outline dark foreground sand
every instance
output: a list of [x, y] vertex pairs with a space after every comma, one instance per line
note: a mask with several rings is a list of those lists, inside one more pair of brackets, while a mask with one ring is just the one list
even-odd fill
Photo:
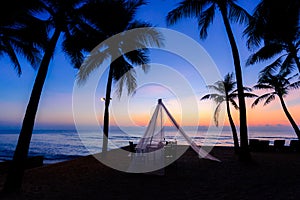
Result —
[[[183, 199], [188, 200], [193, 199], [197, 200], [202, 199], [300, 199], [300, 154], [294, 153], [264, 152], [258, 152], [252, 153], [253, 163], [241, 163], [234, 154], [232, 148], [228, 147], [215, 147], [211, 153], [223, 162], [216, 162], [204, 159], [199, 159], [195, 153], [190, 149], [174, 163], [165, 170], [165, 174], [161, 176], [150, 174], [135, 174], [122, 172], [109, 168], [102, 164], [92, 156], [80, 158], [65, 162], [27, 170], [25, 176], [22, 193], [18, 195], [12, 195], [8, 197], [1, 196], [0, 199], [102, 199], [147, 199], [151, 200], [166, 199]], [[5, 173], [0, 173], [0, 189], [5, 178]]]

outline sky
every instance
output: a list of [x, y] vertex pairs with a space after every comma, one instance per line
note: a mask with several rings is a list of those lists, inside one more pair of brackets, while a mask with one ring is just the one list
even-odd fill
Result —
[[[128, 97], [125, 92], [120, 100], [113, 93], [111, 108], [111, 125], [120, 126], [147, 126], [154, 109], [158, 98], [162, 98], [164, 103], [179, 123], [186, 126], [213, 126], [212, 116], [215, 106], [213, 102], [207, 101], [200, 101], [201, 97], [209, 92], [206, 87], [207, 83], [204, 77], [187, 60], [171, 52], [153, 49], [150, 55], [152, 64], [149, 71], [146, 75], [137, 68], [137, 75], [138, 87], [134, 95]], [[71, 66], [59, 47], [58, 47], [51, 63], [43, 91], [36, 119], [35, 128], [58, 128], [73, 127], [74, 122], [86, 126], [93, 126], [95, 119], [100, 124], [102, 123], [104, 102], [99, 99], [105, 95], [105, 85], [108, 73], [104, 70], [100, 77], [92, 73], [91, 78], [99, 81], [91, 94], [79, 88], [81, 105], [74, 104], [74, 94], [77, 90], [76, 75], [78, 71]], [[144, 20], [160, 28], [168, 28], [193, 40], [202, 48], [198, 58], [196, 52], [191, 49], [189, 55], [195, 55], [196, 59], [202, 59], [206, 68], [210, 69], [216, 67], [221, 78], [227, 73], [234, 71], [231, 52], [229, 44], [220, 15], [216, 12], [216, 17], [208, 32], [207, 40], [199, 40], [199, 31], [195, 20], [186, 18], [171, 26], [167, 26], [165, 19], [168, 12], [175, 8], [179, 1], [152, 0], [138, 11], [136, 19]], [[6, 57], [0, 57], [0, 64], [0, 128], [20, 128], [34, 81], [37, 72], [25, 61], [20, 57], [23, 73], [19, 78]], [[251, 110], [252, 99], [247, 99], [247, 113], [249, 126], [290, 126], [277, 100], [266, 106], [259, 105]], [[257, 73], [268, 63], [263, 63], [251, 66], [245, 67], [246, 60], [251, 53], [246, 47], [246, 38], [242, 36], [243, 26], [239, 25], [232, 25], [236, 40], [239, 48], [244, 81], [244, 85], [250, 87], [254, 85], [257, 79]], [[300, 106], [299, 91], [291, 91], [290, 95], [285, 100], [290, 112], [298, 124], [300, 124], [300, 117], [298, 113]], [[251, 14], [258, 0], [237, 2]], [[233, 118], [238, 126], [238, 112], [233, 110]], [[224, 125], [229, 125], [223, 111], [221, 120]], [[181, 41], [173, 41], [179, 47], [186, 45]], [[92, 101], [84, 101], [89, 94]], [[253, 91], [258, 95], [263, 92]]]

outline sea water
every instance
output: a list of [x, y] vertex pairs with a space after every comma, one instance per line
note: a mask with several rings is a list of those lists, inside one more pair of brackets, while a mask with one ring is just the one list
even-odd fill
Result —
[[[45, 158], [44, 163], [47, 164], [56, 163], [72, 159], [77, 157], [84, 156], [101, 152], [102, 140], [102, 132], [99, 130], [79, 131], [73, 130], [35, 130], [33, 133], [29, 152], [29, 156], [36, 156], [41, 155]], [[196, 144], [201, 145], [226, 146], [233, 146], [232, 133], [229, 129], [218, 132], [208, 132], [205, 130], [200, 130], [191, 132], [187, 131], [186, 133], [191, 137]], [[0, 130], [0, 162], [2, 161], [11, 160], [18, 140], [19, 130]], [[129, 141], [137, 143], [144, 133], [137, 131], [133, 131], [129, 134], [121, 130], [111, 130], [109, 134], [109, 149], [118, 148], [129, 145]], [[271, 145], [276, 140], [281, 139], [286, 141], [285, 145], [288, 145], [290, 140], [297, 139], [296, 135], [290, 131], [275, 130], [271, 131], [259, 131], [255, 130], [253, 131], [249, 131], [249, 139], [269, 140]], [[176, 140], [178, 144], [188, 144], [184, 138], [175, 131], [169, 130], [165, 130], [165, 140]]]

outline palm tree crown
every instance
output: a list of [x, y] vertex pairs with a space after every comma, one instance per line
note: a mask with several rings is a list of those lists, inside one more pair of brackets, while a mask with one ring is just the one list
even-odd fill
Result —
[[[247, 65], [252, 65], [256, 63], [265, 61], [276, 58], [271, 64], [266, 67], [264, 71], [269, 72], [267, 71], [273, 72], [280, 67], [281, 68], [289, 68], [290, 71], [293, 67], [294, 62], [295, 63], [300, 73], [300, 61], [297, 55], [300, 48], [300, 42], [299, 38], [300, 32], [299, 26], [300, 4], [298, 0], [288, 0], [283, 3], [281, 1], [263, 0], [256, 6], [253, 16], [244, 32], [248, 39], [247, 43], [249, 48], [253, 50], [259, 47], [261, 48], [250, 56], [247, 62]], [[262, 47], [260, 47], [262, 41], [264, 42]]]
[[[94, 31], [93, 31], [84, 39], [86, 44], [101, 42], [94, 50], [90, 49], [91, 52], [81, 66], [77, 78], [78, 84], [83, 84], [93, 70], [101, 65], [105, 60], [109, 59], [111, 62], [109, 69], [106, 88], [104, 117], [103, 128], [103, 144], [102, 151], [104, 155], [107, 150], [109, 127], [109, 108], [113, 83], [113, 81], [118, 81], [117, 89], [119, 98], [121, 97], [124, 85], [126, 86], [128, 94], [132, 94], [136, 88], [136, 79], [134, 67], [137, 66], [142, 66], [143, 71], [147, 72], [149, 60], [149, 47], [159, 47], [163, 45], [163, 38], [160, 32], [155, 29], [152, 25], [135, 19], [135, 15], [138, 8], [146, 3], [144, 0], [119, 0], [117, 1], [105, 0], [100, 1], [105, 5], [94, 3], [87, 4], [86, 8], [88, 12], [85, 15], [87, 19], [93, 26]], [[96, 21], [95, 15], [99, 18], [110, 18], [110, 21]], [[79, 32], [75, 35], [85, 35]], [[131, 32], [134, 28], [138, 31]], [[102, 42], [104, 38], [106, 41]]]
[[284, 112], [292, 126], [299, 140], [300, 138], [300, 131], [298, 126], [294, 120], [289, 112], [287, 107], [284, 101], [284, 97], [288, 94], [289, 90], [295, 89], [299, 89], [300, 87], [300, 81], [298, 80], [294, 82], [291, 82], [294, 78], [298, 76], [298, 74], [289, 77], [290, 71], [286, 70], [283, 71], [280, 71], [278, 74], [274, 75], [270, 73], [266, 73], [262, 75], [261, 76], [258, 81], [258, 84], [253, 87], [256, 89], [262, 90], [267, 90], [271, 91], [267, 93], [260, 96], [253, 102], [252, 107], [256, 106], [260, 102], [264, 101], [264, 106], [267, 105], [272, 102], [272, 101], [275, 100], [276, 95], [279, 99]]
[[[45, 26], [42, 21], [34, 17], [30, 13], [38, 11], [40, 6], [39, 0], [33, 0], [29, 2], [24, 3], [23, 1], [13, 0], [2, 5], [0, 9], [1, 10], [0, 19], [0, 56], [4, 55], [8, 56], [16, 71], [19, 77], [22, 72], [21, 65], [19, 61], [18, 55], [20, 55], [26, 59], [33, 66], [31, 67], [37, 68], [39, 64], [41, 55], [41, 47], [42, 49], [48, 40], [46, 31]], [[7, 15], [7, 10], [9, 10], [11, 14]]]
[[201, 100], [211, 99], [212, 100], [217, 104], [217, 106], [214, 113], [214, 120], [217, 127], [218, 125], [218, 118], [221, 106], [223, 102], [225, 102], [229, 101], [234, 108], [238, 110], [238, 105], [235, 101], [235, 98], [237, 98], [236, 83], [233, 77], [233, 73], [229, 74], [230, 73], [226, 74], [223, 81], [218, 81], [213, 85], [208, 85], [207, 87], [212, 90], [216, 91], [218, 93], [214, 93], [208, 94], [202, 97]]
[[266, 105], [273, 101], [275, 98], [275, 96], [283, 97], [287, 96], [289, 91], [293, 89], [298, 89], [300, 86], [300, 81], [296, 81], [292, 83], [291, 84], [291, 80], [296, 79], [294, 78], [298, 76], [298, 74], [292, 76], [288, 76], [290, 72], [286, 71], [282, 71], [275, 75], [268, 73], [262, 74], [258, 81], [258, 82], [259, 83], [252, 87], [255, 89], [262, 90], [269, 90], [270, 92], [263, 95], [259, 97], [253, 102], [252, 107], [256, 106], [256, 105], [262, 101], [264, 101], [264, 105]]
[[[208, 85], [207, 87], [212, 90], [216, 91], [216, 93], [207, 94], [200, 99], [203, 100], [210, 99], [214, 100], [217, 105], [214, 114], [214, 119], [216, 126], [218, 126], [218, 122], [219, 114], [221, 106], [224, 102], [226, 103], [226, 107], [228, 119], [230, 124], [233, 135], [234, 145], [236, 154], [237, 152], [238, 154], [239, 147], [239, 143], [236, 128], [233, 120], [231, 115], [230, 106], [229, 107], [230, 103], [235, 109], [239, 109], [238, 105], [235, 101], [235, 100], [238, 96], [238, 94], [236, 88], [236, 82], [233, 77], [234, 75], [233, 73], [229, 73], [225, 75], [224, 80], [220, 81], [218, 81], [213, 85]], [[246, 92], [248, 91], [252, 91], [252, 89], [247, 87], [244, 87], [245, 93], [244, 92], [245, 97], [256, 97], [256, 95]]]

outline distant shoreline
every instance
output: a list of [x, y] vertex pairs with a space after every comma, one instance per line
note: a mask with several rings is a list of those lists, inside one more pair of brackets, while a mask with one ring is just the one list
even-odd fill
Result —
[[[282, 124], [272, 125], [267, 124], [265, 125], [248, 125], [248, 131], [274, 131], [278, 132], [283, 131], [289, 131], [294, 132], [294, 131], [290, 125], [280, 125]], [[73, 126], [66, 126], [56, 125], [46, 126], [36, 125], [33, 132], [46, 131], [44, 130], [51, 131], [75, 131], [77, 127]], [[110, 130], [115, 131], [135, 129], [136, 130], [144, 130], [148, 127], [146, 126], [132, 126], [134, 127], [126, 126], [110, 126]], [[0, 134], [4, 131], [14, 132], [18, 132], [20, 130], [20, 126], [15, 125], [9, 126], [7, 126], [3, 124], [4, 125], [0, 125]], [[213, 129], [217, 127], [213, 126], [210, 126], [212, 127], [199, 125], [200, 126], [183, 126], [182, 128], [186, 129], [187, 130], [192, 129], [193, 131], [196, 127], [199, 131], [205, 131], [209, 128]], [[101, 131], [101, 127], [94, 127], [86, 126], [86, 131]], [[230, 126], [223, 126], [223, 130], [227, 131], [231, 130]], [[81, 129], [84, 129], [85, 126], [82, 126]], [[238, 125], [236, 129], [239, 129]]]
[[[94, 131], [88, 131], [85, 133], [79, 133], [75, 130], [55, 130], [35, 130], [33, 136], [30, 146], [29, 156], [41, 155], [45, 157], [45, 163], [55, 163], [72, 159], [76, 157], [89, 155], [90, 154], [101, 152], [102, 142], [102, 133], [100, 130]], [[204, 140], [208, 144], [213, 144], [216, 146], [227, 146], [232, 147], [233, 145], [232, 135], [231, 131], [223, 131], [221, 135], [213, 135], [209, 138], [204, 131], [197, 134], [192, 134], [191, 138], [199, 145], [203, 145]], [[0, 131], [0, 160], [11, 160], [14, 152], [18, 137], [18, 131], [11, 131], [10, 133], [2, 132]], [[280, 139], [286, 140], [285, 145], [289, 145], [289, 141], [297, 138], [293, 132], [276, 132], [270, 131], [268, 132], [249, 132], [249, 139], [269, 140], [271, 146], [275, 140]], [[142, 135], [142, 132], [137, 131], [129, 135], [123, 132], [111, 130], [109, 137], [113, 145], [109, 147], [113, 149], [128, 145], [130, 140], [136, 143]], [[186, 144], [185, 140], [177, 139], [179, 144]], [[168, 131], [165, 133], [173, 133]]]

